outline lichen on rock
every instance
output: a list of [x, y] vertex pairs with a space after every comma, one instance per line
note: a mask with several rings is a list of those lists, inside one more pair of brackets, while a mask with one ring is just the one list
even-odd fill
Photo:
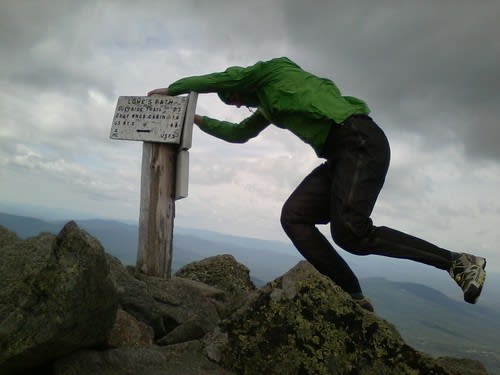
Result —
[[407, 345], [393, 326], [386, 321], [362, 309], [340, 288], [304, 261], [279, 278], [256, 290], [250, 280], [248, 269], [228, 255], [212, 257], [186, 266], [169, 280], [137, 273], [133, 266], [126, 267], [117, 259], [105, 253], [98, 241], [72, 223], [68, 223], [58, 236], [44, 234], [24, 241], [0, 227], [0, 373], [9, 375], [21, 371], [41, 373], [51, 367], [52, 375], [131, 374], [156, 375], [161, 373], [204, 374], [277, 374], [438, 375], [487, 374], [480, 362], [461, 359], [445, 358], [433, 359]]
[[250, 291], [255, 290], [255, 286], [249, 276], [249, 269], [245, 266], [237, 261], [232, 255], [225, 254], [211, 257], [195, 262], [193, 262], [184, 266], [176, 272], [176, 276], [180, 277], [187, 278], [201, 282], [223, 290], [229, 293], [233, 296], [244, 296]]
[[25, 241], [5, 242], [0, 251], [0, 373], [5, 374], [42, 365], [52, 360], [81, 348], [94, 347], [103, 343], [114, 321], [117, 307], [118, 297], [109, 276], [109, 269], [105, 256], [104, 250], [97, 240], [81, 229], [73, 222], [68, 222], [58, 235], [43, 234]]
[[[241, 309], [222, 324], [221, 329], [228, 339], [219, 342], [220, 364], [238, 373], [251, 374], [276, 374], [280, 373], [299, 374], [438, 374], [448, 373], [431, 359], [407, 346], [393, 327], [384, 321], [358, 307], [349, 296], [327, 278], [320, 274], [306, 262], [301, 262], [286, 274], [257, 291]], [[208, 339], [207, 346], [211, 344]]]

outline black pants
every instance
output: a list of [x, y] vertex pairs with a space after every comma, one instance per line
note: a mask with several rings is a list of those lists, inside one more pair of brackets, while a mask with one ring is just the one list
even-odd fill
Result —
[[361, 289], [358, 280], [348, 265], [316, 227], [316, 224], [330, 224], [332, 239], [343, 249], [358, 255], [375, 254], [412, 260], [448, 270], [451, 265], [451, 252], [420, 239], [387, 227], [374, 226], [370, 217], [375, 203], [384, 182], [390, 159], [390, 148], [384, 133], [369, 116], [352, 116], [340, 125], [335, 124], [328, 139], [325, 154], [327, 161], [315, 169], [304, 179], [287, 200], [282, 209], [281, 222], [285, 231], [301, 254], [320, 272], [329, 277], [348, 293], [360, 293]]

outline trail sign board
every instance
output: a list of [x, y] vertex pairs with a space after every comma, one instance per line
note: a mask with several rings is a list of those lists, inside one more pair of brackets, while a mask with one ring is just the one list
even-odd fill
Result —
[[197, 93], [191, 93], [187, 96], [166, 96], [162, 95], [144, 96], [122, 96], [118, 98], [110, 134], [110, 139], [141, 141], [149, 143], [166, 143], [178, 145], [178, 153], [176, 169], [175, 199], [181, 199], [187, 197], [188, 193], [189, 155], [187, 151], [192, 145], [192, 131], [197, 98]]
[[154, 96], [149, 97], [133, 96], [119, 96], [116, 108], [111, 129], [110, 138], [117, 139], [167, 143], [180, 143], [184, 120], [188, 101], [188, 97]]

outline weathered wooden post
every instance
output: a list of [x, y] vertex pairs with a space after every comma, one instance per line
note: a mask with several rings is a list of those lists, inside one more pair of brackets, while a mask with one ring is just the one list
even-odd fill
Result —
[[188, 192], [189, 150], [191, 146], [193, 122], [197, 97], [195, 92], [186, 97], [155, 96], [147, 97], [119, 97], [112, 126], [110, 137], [114, 139], [139, 140], [143, 142], [138, 250], [136, 268], [139, 272], [168, 279], [171, 277], [173, 226], [175, 214], [175, 200], [186, 197]]

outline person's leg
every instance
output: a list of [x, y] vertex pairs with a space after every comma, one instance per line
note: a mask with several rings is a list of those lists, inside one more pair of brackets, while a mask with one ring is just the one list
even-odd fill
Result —
[[347, 251], [360, 255], [375, 254], [398, 258], [408, 259], [434, 266], [441, 269], [449, 270], [452, 264], [452, 252], [438, 247], [426, 241], [396, 230], [386, 227], [375, 227], [370, 218], [376, 200], [383, 185], [389, 164], [390, 156], [389, 144], [382, 130], [367, 116], [353, 117], [344, 123], [338, 135], [338, 139], [334, 141], [336, 148], [334, 152], [330, 169], [332, 174], [331, 205], [331, 231], [334, 241]]
[[331, 182], [326, 164], [322, 164], [311, 172], [299, 185], [284, 204], [281, 215], [281, 222], [285, 231], [299, 252], [321, 273], [327, 276], [348, 293], [354, 294], [361, 293], [361, 289], [358, 280], [348, 265], [316, 227], [315, 224], [328, 224], [330, 216], [329, 206]]
[[413, 236], [387, 227], [377, 227], [373, 225], [370, 216], [379, 193], [383, 185], [389, 164], [390, 152], [387, 140], [381, 129], [366, 115], [347, 120], [338, 131], [330, 146], [333, 152], [329, 162], [332, 179], [331, 200], [331, 231], [334, 241], [346, 250], [359, 255], [375, 254], [411, 260], [430, 265], [448, 271], [464, 292], [464, 299], [470, 303], [475, 303], [481, 292], [485, 279], [486, 259], [469, 254], [455, 253]]

